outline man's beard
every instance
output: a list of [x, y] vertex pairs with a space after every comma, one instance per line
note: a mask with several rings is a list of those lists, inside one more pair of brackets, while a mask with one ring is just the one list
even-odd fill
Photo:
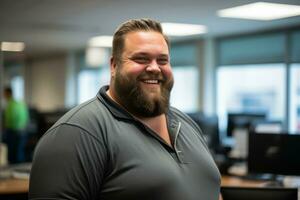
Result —
[[[123, 75], [120, 69], [116, 69], [116, 74], [114, 84], [117, 96], [120, 104], [128, 111], [132, 114], [137, 117], [141, 117], [145, 118], [157, 116], [167, 112], [169, 105], [170, 93], [173, 86], [173, 79], [172, 75], [169, 79], [160, 74], [155, 74], [150, 72], [144, 72], [137, 77], [131, 77], [127, 75]], [[141, 81], [142, 79], [155, 80], [160, 80], [158, 84], [159, 84], [160, 90], [154, 97], [152, 94], [148, 94], [141, 86], [142, 85]]]

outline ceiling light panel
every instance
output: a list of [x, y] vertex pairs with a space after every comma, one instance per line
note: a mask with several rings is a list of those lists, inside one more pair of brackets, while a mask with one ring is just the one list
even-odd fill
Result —
[[25, 44], [22, 42], [1, 42], [1, 51], [19, 52], [23, 51], [25, 47]]
[[93, 47], [112, 47], [112, 44], [113, 36], [96, 36], [98, 37], [94, 37], [89, 40], [88, 45], [88, 46]]
[[189, 24], [173, 23], [162, 23], [163, 33], [169, 36], [184, 36], [202, 34], [207, 32], [207, 31], [206, 27], [202, 25]]
[[296, 16], [300, 15], [300, 6], [296, 5], [280, 4], [276, 3], [258, 2], [256, 3], [248, 4], [241, 6], [225, 9], [217, 11], [217, 15], [221, 17], [234, 18], [248, 19], [259, 20], [272, 20]]

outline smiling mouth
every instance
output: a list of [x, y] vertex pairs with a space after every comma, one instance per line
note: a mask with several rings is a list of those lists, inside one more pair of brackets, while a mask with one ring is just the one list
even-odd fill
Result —
[[142, 80], [143, 83], [150, 84], [157, 84], [161, 81], [157, 80]]

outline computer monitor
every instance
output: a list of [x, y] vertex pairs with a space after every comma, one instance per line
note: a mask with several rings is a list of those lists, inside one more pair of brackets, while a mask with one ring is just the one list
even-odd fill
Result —
[[288, 134], [284, 132], [279, 133], [267, 133], [269, 132], [261, 133], [252, 132], [249, 134], [248, 157], [248, 172], [254, 174], [263, 174], [286, 175], [293, 175], [297, 176], [300, 175], [300, 158], [299, 154], [300, 150], [300, 134]]
[[232, 137], [233, 137], [233, 144], [232, 149], [229, 155], [230, 157], [240, 159], [247, 159], [248, 153], [248, 136], [249, 130], [252, 124], [259, 121], [263, 121], [266, 120], [266, 114], [264, 113], [228, 113], [228, 119], [227, 136]]
[[228, 113], [227, 120], [227, 137], [232, 137], [234, 129], [239, 128], [244, 128], [248, 129], [252, 123], [263, 120], [266, 120], [266, 114], [264, 113], [256, 113], [242, 112], [240, 113]]
[[224, 200], [297, 200], [298, 190], [297, 188], [269, 188], [263, 187], [259, 188], [255, 187], [223, 187], [221, 188], [221, 192], [223, 199]]

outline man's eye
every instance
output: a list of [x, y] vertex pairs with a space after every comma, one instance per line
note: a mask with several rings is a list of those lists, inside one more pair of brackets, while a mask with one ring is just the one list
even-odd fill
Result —
[[158, 59], [157, 62], [159, 65], [165, 65], [169, 63], [169, 60], [167, 59]]
[[144, 57], [135, 57], [137, 58], [133, 58], [132, 60], [137, 63], [142, 64], [146, 64], [150, 62], [150, 60], [148, 58]]

